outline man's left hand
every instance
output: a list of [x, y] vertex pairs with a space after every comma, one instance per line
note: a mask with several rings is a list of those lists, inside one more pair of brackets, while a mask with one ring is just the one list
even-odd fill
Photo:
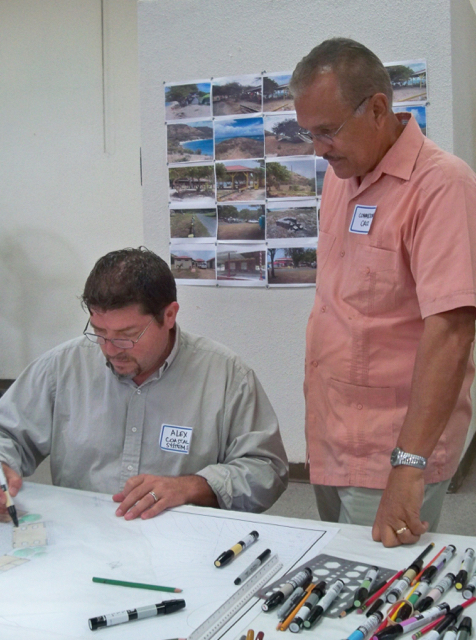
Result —
[[206, 481], [203, 477], [195, 475], [175, 477], [165, 477], [146, 474], [142, 474], [131, 478], [126, 482], [123, 491], [113, 496], [113, 501], [121, 503], [116, 511], [116, 516], [124, 516], [124, 520], [131, 520], [140, 517], [144, 519], [152, 518], [166, 509], [186, 504], [194, 504], [217, 507], [218, 503], [215, 495]]
[[402, 465], [394, 468], [390, 472], [387, 484], [380, 502], [372, 532], [372, 536], [375, 541], [381, 541], [385, 547], [392, 547], [404, 544], [412, 544], [418, 541], [421, 535], [427, 531], [429, 523], [420, 521], [420, 511], [424, 495], [424, 484], [423, 471], [409, 466]]

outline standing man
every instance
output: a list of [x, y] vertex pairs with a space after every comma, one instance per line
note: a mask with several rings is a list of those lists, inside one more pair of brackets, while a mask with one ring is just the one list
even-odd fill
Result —
[[413, 116], [392, 113], [392, 90], [389, 76], [379, 59], [363, 45], [349, 39], [335, 38], [318, 45], [297, 65], [290, 84], [299, 124], [308, 131], [317, 155], [327, 159], [330, 165], [325, 178], [321, 205], [316, 299], [307, 328], [305, 392], [306, 402], [306, 432], [311, 469], [320, 515], [324, 520], [373, 525], [373, 538], [388, 546], [413, 543], [428, 529], [436, 529], [445, 492], [458, 465], [471, 415], [470, 387], [474, 372], [472, 352], [475, 329], [476, 285], [476, 176], [464, 162], [440, 149], [422, 134]]
[[[287, 461], [275, 413], [254, 372], [227, 348], [213, 341], [181, 331], [176, 321], [178, 310], [175, 281], [167, 264], [151, 251], [143, 248], [114, 251], [99, 259], [87, 280], [81, 300], [89, 316], [84, 335], [54, 348], [31, 364], [0, 400], [0, 457], [12, 497], [20, 490], [23, 476], [30, 476], [41, 461], [49, 455], [54, 485], [113, 494], [118, 505], [116, 515], [129, 519], [154, 517], [165, 509], [187, 503], [256, 512], [269, 508], [286, 488], [288, 475]], [[6, 498], [0, 489], [0, 511]]]

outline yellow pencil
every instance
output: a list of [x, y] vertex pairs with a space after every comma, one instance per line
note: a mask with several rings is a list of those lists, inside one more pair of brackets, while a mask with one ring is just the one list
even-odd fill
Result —
[[287, 618], [277, 626], [277, 630], [285, 631], [291, 623], [294, 618], [309, 596], [316, 585], [312, 582], [306, 589], [303, 595], [303, 597], [296, 606], [291, 612]]

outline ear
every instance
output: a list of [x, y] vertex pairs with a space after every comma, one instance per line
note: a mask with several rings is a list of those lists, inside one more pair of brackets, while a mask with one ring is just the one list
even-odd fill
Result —
[[376, 93], [370, 100], [370, 108], [373, 118], [377, 127], [380, 128], [383, 126], [389, 113], [389, 108], [388, 99], [386, 95], [382, 93]]
[[173, 302], [167, 306], [164, 312], [164, 318], [163, 322], [166, 327], [170, 329], [174, 328], [176, 317], [179, 309], [179, 305], [177, 302]]

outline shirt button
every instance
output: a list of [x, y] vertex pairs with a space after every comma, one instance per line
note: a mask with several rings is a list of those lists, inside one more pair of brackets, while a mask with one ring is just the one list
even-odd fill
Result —
[[358, 404], [357, 407], [360, 411], [361, 410], [363, 409], [363, 405], [362, 404]]
[[311, 363], [313, 367], [318, 367], [318, 361], [314, 360]]
[[321, 310], [323, 313], [326, 312], [326, 307], [325, 305], [321, 307]]
[[344, 257], [345, 255], [345, 251], [341, 251], [340, 254], [341, 257]]
[[127, 471], [131, 471], [133, 470], [133, 466], [132, 465], [128, 465], [127, 469], [129, 470]]
[[141, 390], [139, 389], [138, 388], [136, 392], [138, 396], [139, 395], [141, 394]]
[[132, 429], [131, 429], [133, 433], [137, 432], [137, 428], [136, 427], [132, 427]]

